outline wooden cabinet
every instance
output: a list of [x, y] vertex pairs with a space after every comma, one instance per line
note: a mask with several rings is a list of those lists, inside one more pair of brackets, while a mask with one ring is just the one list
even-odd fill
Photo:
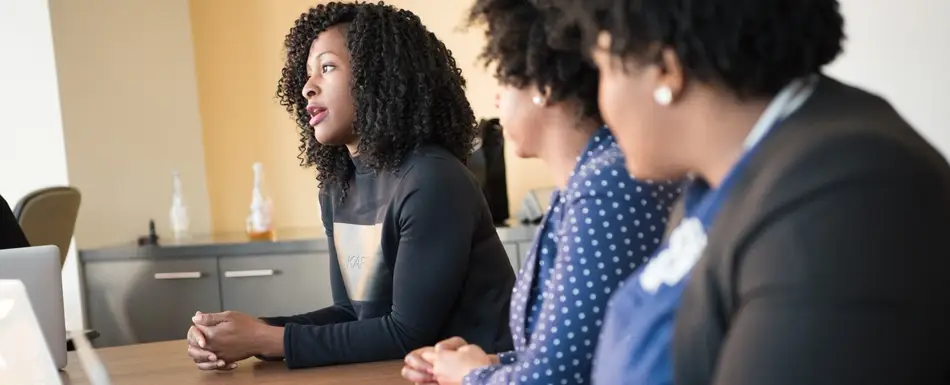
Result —
[[517, 242], [518, 247], [518, 251], [523, 264], [523, 260], [527, 258], [527, 254], [532, 251], [531, 249], [534, 245], [533, 241], [527, 241]]
[[101, 336], [94, 341], [96, 346], [114, 346], [184, 338], [195, 311], [216, 312], [221, 310], [221, 306], [216, 257], [163, 260], [134, 259], [114, 261], [96, 261], [84, 265], [86, 311], [88, 322]]
[[517, 243], [511, 242], [505, 242], [504, 245], [507, 255], [511, 263], [513, 269], [516, 274], [520, 271], [521, 265], [522, 256], [520, 255]]
[[[328, 250], [325, 239], [309, 239], [269, 242], [209, 242], [190, 245], [150, 246], [142, 247], [124, 246], [80, 251], [82, 282], [85, 305], [86, 327], [98, 331], [101, 336], [92, 341], [97, 348], [149, 342], [183, 339], [196, 311], [217, 312], [224, 310], [240, 311], [253, 316], [288, 316], [316, 310], [332, 305]], [[519, 271], [533, 232], [531, 228], [517, 228], [498, 231], [514, 271]]]
[[332, 305], [332, 298], [329, 268], [329, 254], [325, 252], [312, 254], [293, 254], [246, 256], [237, 256], [220, 258], [219, 265], [220, 271], [223, 309], [239, 311], [256, 316], [289, 316], [317, 310]]

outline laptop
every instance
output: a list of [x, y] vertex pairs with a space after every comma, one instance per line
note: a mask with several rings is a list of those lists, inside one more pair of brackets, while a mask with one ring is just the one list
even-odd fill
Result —
[[48, 245], [42, 246], [0, 250], [0, 280], [19, 280], [25, 288], [27, 296], [37, 319], [45, 341], [56, 368], [63, 369], [67, 362], [66, 339], [60, 253], [57, 246]]
[[49, 385], [62, 384], [59, 372], [54, 364], [54, 360], [45, 342], [45, 338], [35, 315], [24, 284], [19, 280], [0, 280], [0, 384]]

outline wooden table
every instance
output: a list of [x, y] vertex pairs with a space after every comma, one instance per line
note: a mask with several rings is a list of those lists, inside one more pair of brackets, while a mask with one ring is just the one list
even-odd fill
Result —
[[[107, 368], [113, 385], [145, 385], [164, 384], [181, 385], [204, 384], [268, 384], [275, 385], [305, 383], [310, 384], [408, 384], [400, 375], [402, 361], [394, 361], [304, 369], [290, 370], [281, 362], [262, 362], [253, 358], [240, 362], [237, 369], [227, 372], [210, 372], [198, 370], [186, 352], [186, 341], [175, 341], [97, 349], [100, 358]], [[61, 375], [64, 385], [89, 385], [76, 353], [70, 351], [67, 368]]]

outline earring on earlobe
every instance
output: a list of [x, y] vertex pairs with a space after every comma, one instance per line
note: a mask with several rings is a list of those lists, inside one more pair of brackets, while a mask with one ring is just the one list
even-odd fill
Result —
[[654, 91], [654, 98], [656, 103], [662, 106], [666, 106], [670, 105], [673, 99], [673, 94], [671, 88], [667, 86], [661, 86]]
[[544, 104], [544, 100], [542, 96], [538, 95], [537, 95], [532, 98], [532, 102], [536, 105], [538, 106], [542, 106]]

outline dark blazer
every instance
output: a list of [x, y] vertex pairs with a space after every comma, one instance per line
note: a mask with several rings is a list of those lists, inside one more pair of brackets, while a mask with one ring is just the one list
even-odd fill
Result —
[[6, 200], [0, 195], [0, 249], [21, 248], [30, 246], [18, 222]]
[[673, 351], [676, 385], [807, 385], [950, 384], [950, 226], [950, 168], [944, 158], [913, 130], [885, 100], [824, 76], [808, 102], [763, 140], [709, 232], [707, 249], [693, 270], [677, 314]]

